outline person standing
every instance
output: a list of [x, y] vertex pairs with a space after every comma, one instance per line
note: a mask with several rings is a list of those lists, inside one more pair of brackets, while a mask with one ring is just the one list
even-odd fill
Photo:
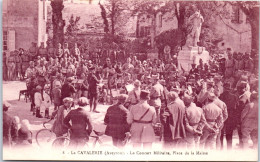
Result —
[[15, 78], [15, 70], [16, 66], [15, 68], [16, 64], [15, 55], [13, 51], [11, 51], [10, 54], [7, 59], [8, 76], [9, 81], [10, 80], [14, 80]]
[[127, 115], [129, 112], [123, 105], [125, 102], [128, 96], [124, 94], [122, 94], [117, 97], [118, 102], [114, 105], [109, 107], [107, 110], [104, 120], [104, 121], [107, 126], [105, 132], [106, 135], [111, 136], [113, 141], [113, 145], [117, 147], [123, 147], [124, 145], [124, 140], [126, 137], [126, 133], [130, 131], [130, 126], [127, 122]]
[[233, 132], [235, 129], [237, 125], [237, 118], [241, 118], [237, 116], [236, 117], [235, 110], [237, 108], [235, 108], [237, 97], [233, 94], [231, 92], [231, 84], [229, 83], [224, 83], [224, 92], [220, 95], [219, 99], [225, 103], [227, 107], [227, 113], [228, 115], [226, 121], [224, 122], [224, 126], [221, 132], [220, 141], [221, 149], [223, 149], [223, 145], [224, 133], [226, 138], [227, 144], [227, 148], [228, 150], [232, 148], [232, 144]]
[[58, 83], [54, 85], [54, 87], [52, 91], [53, 99], [54, 106], [54, 110], [57, 110], [61, 104], [62, 99], [61, 98], [61, 87], [62, 87], [60, 82], [56, 82]]
[[48, 52], [46, 48], [44, 46], [44, 42], [41, 42], [41, 44], [39, 48], [38, 49], [38, 55], [42, 57], [40, 58], [46, 58], [44, 59], [49, 60], [48, 56]]
[[72, 97], [73, 99], [76, 92], [76, 89], [75, 88], [72, 84], [73, 79], [72, 77], [68, 77], [66, 80], [66, 81], [63, 85], [61, 89], [61, 98], [62, 100], [67, 97]]
[[169, 121], [171, 131], [173, 142], [173, 147], [182, 147], [183, 142], [184, 144], [184, 139], [186, 136], [185, 126], [184, 124], [185, 108], [184, 102], [181, 100], [176, 92], [169, 92], [168, 97], [170, 101], [170, 102], [167, 106], [171, 115], [171, 117]]
[[51, 119], [52, 119], [56, 118], [55, 119], [54, 123], [52, 127], [52, 131], [56, 134], [56, 137], [60, 137], [61, 136], [65, 133], [67, 133], [67, 128], [64, 124], [64, 118], [66, 117], [70, 110], [73, 103], [73, 99], [69, 97], [67, 97], [63, 99], [63, 105], [61, 106], [56, 110], [52, 113]]
[[214, 149], [215, 147], [217, 136], [217, 135], [219, 132], [220, 127], [223, 125], [223, 118], [222, 111], [214, 102], [215, 98], [216, 98], [214, 93], [208, 93], [208, 103], [202, 108], [205, 116], [206, 121], [205, 126], [203, 130], [203, 133], [200, 139], [200, 146], [201, 148], [205, 148]]
[[[222, 110], [223, 119], [223, 123], [227, 120], [228, 116], [228, 114], [227, 107], [225, 103], [219, 99], [220, 94], [220, 90], [217, 88], [216, 87], [214, 93], [216, 97], [214, 101], [212, 102], [215, 104]], [[220, 138], [222, 130], [224, 126], [224, 124], [220, 127], [217, 137], [216, 148], [219, 149], [221, 148], [221, 143]]]
[[150, 98], [151, 98], [150, 102], [151, 106], [154, 106], [158, 117], [159, 117], [161, 105], [161, 101], [160, 97], [164, 96], [163, 95], [163, 91], [164, 89], [162, 85], [160, 84], [159, 79], [159, 75], [157, 74], [158, 75], [153, 75], [152, 77], [153, 81], [153, 85], [150, 92]]
[[140, 102], [136, 105], [134, 105], [131, 107], [129, 115], [127, 117], [127, 122], [132, 125], [131, 126], [130, 130], [131, 136], [131, 140], [133, 143], [133, 147], [136, 148], [140, 147], [147, 148], [151, 148], [152, 144], [155, 140], [155, 136], [154, 131], [152, 124], [155, 124], [157, 118], [155, 108], [149, 105], [147, 102], [149, 99], [149, 92], [147, 91], [141, 91], [140, 98]]
[[36, 113], [36, 117], [39, 118], [43, 118], [43, 115], [42, 117], [40, 109], [42, 105], [42, 103], [44, 100], [42, 91], [42, 87], [38, 85], [36, 88], [36, 90], [34, 94], [34, 99], [35, 107], [33, 111], [33, 115], [34, 114]]
[[7, 61], [8, 59], [6, 55], [6, 52], [3, 52], [3, 65], [2, 63], [3, 69], [3, 79], [4, 81], [8, 80], [8, 78], [7, 71], [8, 73], [7, 65]]
[[186, 136], [185, 140], [187, 144], [187, 148], [198, 148], [199, 146], [200, 136], [202, 135], [202, 131], [205, 125], [206, 120], [205, 119], [205, 115], [204, 117], [203, 110], [199, 107], [197, 107], [195, 103], [193, 103], [193, 97], [186, 94], [183, 97], [184, 104], [186, 108], [185, 116], [184, 118], [185, 124]]
[[141, 82], [138, 80], [137, 79], [134, 83], [134, 88], [133, 90], [129, 92], [128, 97], [125, 104], [126, 108], [130, 108], [131, 105], [135, 105], [139, 102], [140, 98], [141, 88]]
[[[80, 97], [78, 103], [79, 107], [77, 109], [73, 110], [72, 109], [64, 119], [64, 123], [70, 130], [71, 128], [70, 144], [68, 145], [74, 148], [82, 148], [89, 139], [89, 136], [93, 129], [93, 126], [92, 121], [89, 114], [88, 113], [83, 107], [87, 105], [88, 103], [88, 99], [84, 97]], [[70, 124], [70, 120], [71, 122], [73, 124]]]
[[248, 149], [249, 148], [249, 144], [248, 142], [250, 138], [250, 136], [253, 142], [253, 148], [256, 149], [258, 148], [258, 104], [258, 92], [254, 91], [253, 91], [250, 98], [250, 101], [245, 107], [242, 111], [241, 116], [241, 129], [242, 135], [243, 147], [244, 149]]
[[90, 101], [90, 111], [92, 111], [92, 105], [93, 107], [93, 112], [98, 113], [100, 112], [96, 110], [98, 99], [98, 85], [99, 81], [96, 76], [95, 73], [95, 69], [94, 67], [90, 67], [89, 69], [89, 73], [88, 78], [87, 77], [89, 87], [88, 88], [88, 97]]

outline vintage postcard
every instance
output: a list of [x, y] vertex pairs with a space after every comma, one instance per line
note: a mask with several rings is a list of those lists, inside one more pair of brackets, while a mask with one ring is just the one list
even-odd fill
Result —
[[258, 107], [259, 5], [259, 1], [186, 1], [164, 0], [2, 0], [2, 55], [3, 145], [2, 144], [3, 160], [76, 160], [80, 161], [93, 160], [195, 161], [258, 161]]

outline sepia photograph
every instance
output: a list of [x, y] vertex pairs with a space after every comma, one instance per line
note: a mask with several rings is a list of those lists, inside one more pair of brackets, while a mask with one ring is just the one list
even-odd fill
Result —
[[148, 0], [2, 0], [2, 83], [3, 127], [2, 160], [20, 160], [99, 161], [104, 160], [141, 161], [258, 161], [258, 113], [259, 41], [259, 16], [260, 2], [256, 1]]

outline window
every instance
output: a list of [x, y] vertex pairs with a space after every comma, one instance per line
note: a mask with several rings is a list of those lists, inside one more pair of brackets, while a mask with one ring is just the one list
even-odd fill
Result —
[[243, 12], [238, 8], [240, 7], [234, 6], [233, 7], [233, 13], [231, 22], [236, 23], [242, 23], [243, 21]]
[[8, 50], [8, 38], [7, 40], [8, 32], [7, 31], [3, 31], [3, 49], [4, 51]]

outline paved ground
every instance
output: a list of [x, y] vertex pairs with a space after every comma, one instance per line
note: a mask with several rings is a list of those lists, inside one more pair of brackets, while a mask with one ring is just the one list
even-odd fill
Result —
[[[23, 97], [22, 97], [20, 101], [18, 101], [19, 93], [19, 91], [25, 89], [26, 87], [25, 83], [24, 82], [16, 81], [11, 81], [9, 82], [3, 82], [3, 100], [7, 100], [12, 104], [12, 108], [9, 109], [8, 113], [13, 116], [17, 116], [21, 119], [19, 120], [28, 119], [30, 122], [31, 126], [31, 130], [33, 134], [33, 146], [37, 147], [35, 136], [38, 130], [42, 129], [43, 128], [42, 124], [43, 122], [49, 120], [44, 118], [41, 119], [36, 117], [32, 115], [32, 112], [30, 112], [30, 103], [28, 102], [26, 103]], [[95, 113], [91, 112], [90, 114], [94, 124], [94, 129], [98, 131], [104, 131], [105, 129], [104, 121], [104, 116], [106, 111], [108, 107], [108, 105], [98, 105], [98, 111], [100, 111], [100, 113]], [[107, 144], [111, 144], [111, 138], [106, 136], [102, 136], [102, 141]], [[237, 133], [235, 131], [234, 138], [233, 147], [236, 148], [236, 144], [238, 143]], [[50, 109], [50, 114], [53, 110], [53, 105]], [[87, 106], [85, 110], [89, 110], [89, 106]], [[156, 148], [162, 146], [160, 145], [156, 145]], [[47, 126], [51, 127], [52, 122]]]

